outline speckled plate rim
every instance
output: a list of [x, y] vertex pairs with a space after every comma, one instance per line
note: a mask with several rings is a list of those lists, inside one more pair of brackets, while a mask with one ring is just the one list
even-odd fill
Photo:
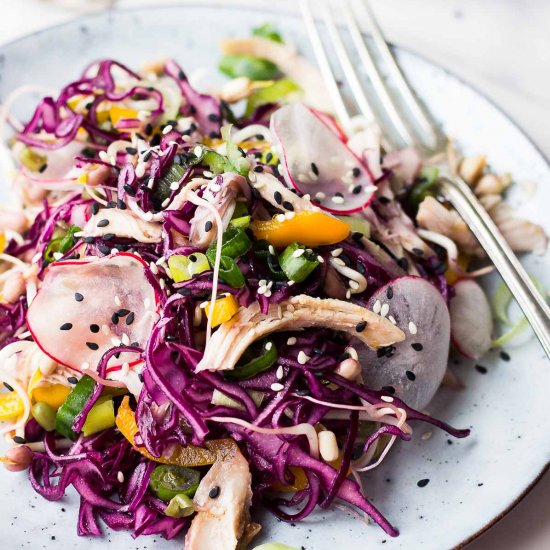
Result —
[[[483, 99], [496, 110], [524, 136], [531, 146], [538, 154], [550, 171], [550, 160], [538, 145], [514, 118], [510, 115], [494, 100], [470, 82], [433, 60], [428, 56], [413, 49], [390, 43], [393, 48], [404, 51], [433, 65], [471, 90]], [[295, 10], [286, 7], [270, 6], [262, 6], [248, 0], [234, 0], [230, 3], [213, 0], [184, 0], [182, 4], [165, 4], [155, 5], [154, 9], [179, 9], [184, 10], [189, 7], [210, 8], [221, 8], [235, 10], [245, 9], [263, 13], [284, 14], [294, 17], [299, 17]], [[521, 493], [498, 514], [487, 522], [485, 526], [472, 534], [450, 550], [460, 550], [479, 538], [504, 518], [525, 499], [537, 484], [550, 469], [550, 460], [534, 477]], [[102, 12], [77, 16], [61, 23], [51, 25], [9, 41], [0, 43], [0, 56], [5, 48], [23, 42], [31, 37], [36, 36], [79, 23], [85, 23], [91, 20], [105, 16], [109, 11], [116, 12], [137, 12], [152, 8], [153, 6], [142, 5], [133, 7], [102, 11]]]

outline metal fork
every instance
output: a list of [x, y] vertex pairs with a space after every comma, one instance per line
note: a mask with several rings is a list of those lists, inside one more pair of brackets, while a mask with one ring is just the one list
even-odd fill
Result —
[[[420, 103], [402, 73], [374, 17], [367, 0], [349, 2], [345, 0], [338, 2], [338, 11], [343, 15], [357, 55], [366, 71], [372, 87], [372, 92], [363, 84], [341, 35], [330, 7], [329, 0], [316, 0], [315, 7], [320, 13], [333, 49], [349, 84], [357, 106], [367, 121], [376, 122], [392, 147], [415, 146], [427, 157], [436, 156], [444, 152], [447, 142], [446, 137]], [[550, 308], [539, 292], [493, 221], [465, 181], [452, 172], [446, 164], [440, 167], [439, 193], [450, 202], [472, 231], [499, 272], [530, 323], [546, 354], [550, 359]], [[317, 61], [341, 123], [347, 131], [351, 125], [351, 116], [333, 69], [311, 8], [310, 0], [299, 0], [304, 21]], [[377, 60], [372, 54], [369, 44], [365, 41], [357, 21], [359, 16], [368, 23], [374, 45], [393, 85], [392, 90], [380, 71]], [[402, 109], [396, 101], [394, 93], [401, 98]], [[376, 113], [371, 105], [378, 105]]]

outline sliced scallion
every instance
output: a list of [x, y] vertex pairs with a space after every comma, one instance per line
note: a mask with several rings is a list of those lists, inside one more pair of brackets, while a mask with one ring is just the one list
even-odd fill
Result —
[[306, 249], [297, 242], [294, 242], [285, 248], [285, 249], [279, 257], [279, 262], [281, 267], [287, 278], [295, 282], [303, 282], [315, 269], [319, 264], [317, 257], [310, 249]]

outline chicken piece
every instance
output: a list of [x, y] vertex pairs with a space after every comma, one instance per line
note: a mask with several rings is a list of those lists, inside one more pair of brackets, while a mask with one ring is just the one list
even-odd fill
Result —
[[[102, 209], [99, 213], [92, 216], [83, 229], [82, 234], [83, 237], [101, 237], [107, 234], [113, 234], [119, 237], [126, 238], [130, 238], [142, 243], [156, 243], [161, 241], [162, 237], [162, 228], [161, 224], [142, 220], [128, 211], [124, 211], [117, 209]], [[107, 225], [103, 220], [107, 220]]]
[[[221, 183], [215, 183], [219, 178], [210, 183], [206, 193], [202, 197], [206, 199], [214, 206], [220, 215], [223, 223], [223, 230], [225, 231], [235, 210], [236, 200], [239, 195], [243, 195], [249, 198], [250, 192], [246, 179], [242, 176], [234, 173], [225, 173], [221, 175]], [[190, 222], [191, 224], [190, 241], [194, 246], [205, 248], [215, 240], [217, 223], [210, 209], [204, 206], [198, 206], [193, 217]], [[207, 222], [212, 223], [210, 228], [207, 232], [206, 227]], [[218, 185], [219, 191], [213, 191], [213, 185]]]
[[304, 58], [297, 53], [295, 49], [287, 44], [281, 44], [267, 39], [256, 37], [229, 39], [221, 41], [221, 47], [224, 54], [237, 55], [248, 55], [269, 60], [278, 66], [282, 73], [299, 85], [303, 92], [303, 102], [317, 110], [332, 113], [333, 106], [323, 80], [317, 69]]
[[485, 155], [478, 155], [464, 158], [460, 164], [459, 171], [460, 176], [471, 186], [475, 184], [481, 177], [486, 167], [486, 159]]
[[[262, 198], [277, 208], [281, 208], [281, 205], [286, 202], [291, 203], [294, 213], [299, 213], [305, 211], [319, 211], [319, 208], [313, 205], [307, 194], [301, 197], [294, 193], [287, 187], [283, 184], [273, 175], [265, 172], [256, 173], [256, 180], [255, 187], [260, 194]], [[278, 202], [275, 197], [279, 198], [280, 193], [280, 199]]]
[[396, 150], [389, 153], [384, 156], [383, 167], [392, 170], [395, 176], [407, 184], [411, 184], [420, 173], [422, 166], [422, 160], [417, 150], [413, 148], [405, 148], [400, 150]]
[[[229, 321], [222, 324], [209, 341], [203, 358], [197, 366], [197, 372], [205, 370], [215, 371], [233, 369], [244, 351], [256, 340], [272, 332], [283, 330], [298, 330], [311, 327], [324, 327], [347, 332], [374, 350], [405, 340], [405, 334], [386, 319], [361, 306], [340, 300], [315, 298], [305, 295], [297, 295], [278, 305], [272, 303], [267, 314], [261, 313], [259, 304], [255, 303], [247, 308], [243, 308]], [[356, 329], [357, 324], [363, 321], [367, 323], [366, 328], [358, 333]]]
[[251, 484], [251, 476], [248, 463], [241, 453], [237, 450], [233, 455], [225, 459], [215, 462], [200, 483], [194, 498], [194, 503], [198, 513], [192, 522], [185, 539], [185, 550], [232, 550], [243, 549], [260, 530], [261, 526], [250, 521], [250, 509], [252, 497]]
[[474, 236], [470, 231], [467, 225], [462, 219], [456, 211], [448, 209], [432, 197], [426, 197], [419, 206], [419, 208], [416, 219], [420, 227], [436, 232], [448, 237], [456, 243], [462, 252], [472, 255], [483, 257], [483, 252]]

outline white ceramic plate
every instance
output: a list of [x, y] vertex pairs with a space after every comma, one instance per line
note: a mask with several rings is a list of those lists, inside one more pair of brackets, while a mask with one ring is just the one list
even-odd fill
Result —
[[[281, 541], [298, 548], [325, 550], [337, 547], [349, 550], [368, 548], [445, 549], [461, 546], [499, 518], [533, 485], [550, 460], [550, 442], [543, 423], [550, 413], [550, 366], [537, 342], [532, 339], [527, 345], [510, 350], [511, 362], [500, 361], [498, 352], [492, 352], [480, 362], [489, 371], [483, 376], [468, 362], [460, 360], [453, 367], [467, 387], [460, 393], [442, 389], [429, 407], [429, 412], [459, 427], [472, 427], [472, 436], [459, 442], [436, 430], [426, 442], [419, 437], [432, 429], [419, 424], [414, 442], [397, 447], [387, 461], [365, 479], [366, 493], [401, 531], [401, 537], [391, 540], [377, 526], [367, 526], [338, 510], [321, 512], [295, 527], [279, 522], [265, 513], [259, 514], [264, 529], [258, 541]], [[247, 34], [248, 28], [270, 20], [307, 53], [309, 49], [300, 20], [291, 14], [217, 6], [213, 3], [118, 12], [87, 18], [34, 34], [0, 48], [0, 98], [21, 84], [36, 83], [57, 87], [76, 77], [89, 61], [108, 56], [138, 67], [144, 59], [171, 56], [179, 60], [189, 74], [204, 67], [215, 75], [218, 38]], [[399, 60], [416, 89], [450, 135], [456, 137], [466, 153], [486, 153], [492, 166], [499, 171], [510, 171], [518, 182], [529, 180], [538, 183], [536, 193], [529, 198], [518, 183], [508, 195], [523, 215], [550, 228], [550, 221], [541, 206], [550, 204], [550, 168], [541, 154], [517, 127], [482, 95], [440, 68], [408, 52], [398, 50]], [[72, 495], [62, 502], [50, 503], [35, 495], [23, 476], [1, 472], [0, 525], [5, 548], [88, 549], [104, 548], [108, 539], [111, 548], [181, 548], [181, 541], [167, 542], [152, 537], [133, 541], [127, 533], [107, 533], [105, 540], [79, 539], [76, 534], [77, 501]], [[548, 254], [545, 258], [526, 257], [528, 270], [550, 286]], [[20, 106], [19, 114], [28, 116], [32, 102]], [[429, 478], [429, 485], [419, 489], [416, 481]], [[487, 282], [489, 289], [499, 282], [496, 275]]]

